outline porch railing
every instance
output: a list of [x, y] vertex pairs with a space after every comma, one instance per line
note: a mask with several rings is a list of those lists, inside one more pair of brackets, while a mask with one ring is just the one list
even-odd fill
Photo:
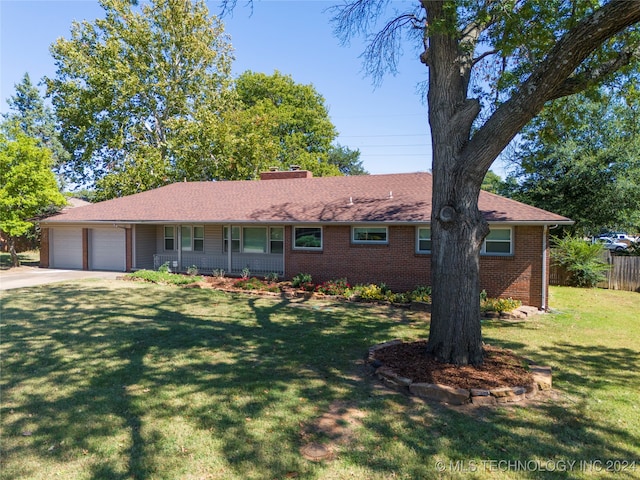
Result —
[[154, 254], [154, 270], [159, 268], [166, 262], [171, 270], [177, 272], [185, 272], [189, 267], [194, 266], [202, 273], [211, 273], [215, 270], [224, 270], [226, 274], [237, 275], [242, 274], [245, 268], [249, 270], [252, 275], [265, 275], [271, 273], [284, 274], [284, 262], [281, 255], [241, 254], [234, 254], [232, 257], [231, 267], [229, 267], [227, 254], [213, 255], [200, 255], [183, 253], [180, 261], [177, 254]]

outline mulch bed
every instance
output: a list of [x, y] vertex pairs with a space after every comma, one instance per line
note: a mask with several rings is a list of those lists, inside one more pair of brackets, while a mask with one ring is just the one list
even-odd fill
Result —
[[426, 353], [426, 341], [418, 341], [410, 343], [402, 343], [375, 350], [374, 358], [393, 370], [398, 375], [412, 379], [414, 383], [425, 383], [446, 385], [457, 388], [472, 389], [486, 389], [529, 385], [533, 383], [533, 378], [525, 366], [526, 361], [511, 351], [489, 346], [484, 347], [485, 355], [483, 365], [479, 367], [467, 366], [458, 366], [440, 363]]

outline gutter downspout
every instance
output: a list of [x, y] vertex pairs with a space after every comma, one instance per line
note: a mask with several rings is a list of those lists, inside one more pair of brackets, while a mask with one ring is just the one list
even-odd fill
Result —
[[543, 228], [542, 251], [542, 303], [542, 310], [547, 311], [547, 290], [548, 286], [547, 275], [547, 245], [548, 225], [545, 224]]

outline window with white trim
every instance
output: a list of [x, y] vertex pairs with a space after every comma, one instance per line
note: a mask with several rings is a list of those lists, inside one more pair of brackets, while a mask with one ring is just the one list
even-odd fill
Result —
[[164, 251], [171, 251], [175, 250], [175, 228], [172, 226], [164, 226]]
[[204, 226], [193, 226], [193, 250], [196, 251], [204, 252]]
[[204, 252], [204, 226], [181, 225], [181, 251], [195, 251]]
[[298, 249], [317, 250], [321, 250], [323, 241], [322, 234], [322, 227], [297, 227], [293, 226], [293, 248]]
[[484, 240], [482, 245], [481, 254], [488, 255], [513, 255], [513, 228], [490, 228], [490, 232]]
[[417, 227], [416, 250], [419, 253], [431, 253], [432, 248], [431, 235], [431, 227]]
[[275, 254], [282, 254], [284, 251], [284, 227], [270, 227], [270, 253]]
[[244, 227], [242, 234], [242, 251], [245, 253], [267, 253], [267, 227]]
[[[240, 227], [236, 226], [231, 226], [231, 252], [240, 252], [240, 241], [241, 231]], [[226, 254], [228, 251], [229, 231], [229, 227], [224, 226], [223, 231], [223, 250]]]
[[376, 227], [352, 227], [352, 242], [362, 244], [388, 244], [388, 227], [384, 226], [378, 226]]
[[[272, 254], [282, 254], [284, 251], [283, 239], [284, 231], [283, 227], [237, 227], [233, 226], [231, 230], [232, 237], [231, 242], [233, 252]], [[228, 227], [224, 227], [223, 232], [223, 248], [224, 252], [228, 252], [228, 236], [229, 232]]]

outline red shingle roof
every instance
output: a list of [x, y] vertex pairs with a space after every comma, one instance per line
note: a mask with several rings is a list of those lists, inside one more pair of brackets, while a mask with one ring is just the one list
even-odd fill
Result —
[[[177, 183], [141, 193], [73, 209], [47, 219], [44, 223], [121, 222], [142, 223], [186, 222], [191, 223], [248, 223], [253, 222], [276, 223], [320, 223], [339, 222], [344, 223], [377, 222], [404, 223], [413, 222], [430, 223], [432, 178], [428, 173], [280, 179], [252, 181], [191, 182]], [[567, 218], [502, 197], [481, 191], [479, 206], [487, 221], [521, 223], [535, 222], [551, 224], [571, 222]]]

